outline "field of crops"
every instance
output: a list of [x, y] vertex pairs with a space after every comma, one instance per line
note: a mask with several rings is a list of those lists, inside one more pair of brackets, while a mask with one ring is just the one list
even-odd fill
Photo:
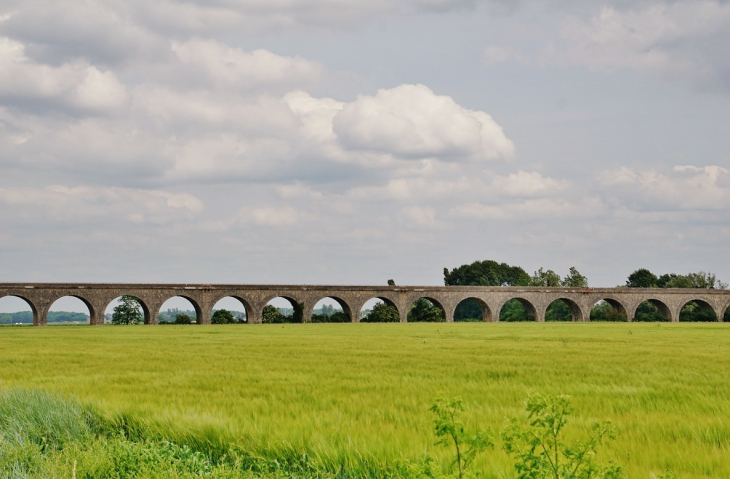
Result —
[[[379, 463], [417, 457], [427, 451], [445, 463], [451, 452], [435, 445], [430, 408], [437, 396], [461, 396], [467, 406], [466, 423], [498, 433], [507, 417], [523, 414], [522, 403], [530, 390], [551, 394], [571, 394], [576, 411], [567, 432], [570, 439], [583, 437], [592, 422], [609, 420], [617, 427], [618, 439], [600, 451], [601, 458], [619, 461], [630, 477], [645, 478], [669, 468], [681, 478], [730, 477], [730, 325], [724, 324], [344, 324], [185, 326], [65, 326], [0, 328], [0, 378], [3, 386], [54, 390], [94, 405], [105, 414], [125, 413], [153, 421], [172, 438], [192, 433], [213, 441], [234, 442], [253, 452], [267, 455], [293, 448], [332, 463], [353, 463], [367, 458]], [[496, 442], [496, 448], [480, 456], [474, 467], [504, 477], [514, 477], [511, 461]]]

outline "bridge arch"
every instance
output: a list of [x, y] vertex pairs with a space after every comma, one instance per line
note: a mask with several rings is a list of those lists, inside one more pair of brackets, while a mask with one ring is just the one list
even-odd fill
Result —
[[224, 309], [230, 309], [228, 308], [223, 308], [224, 304], [221, 303], [229, 302], [229, 300], [237, 301], [241, 306], [245, 315], [245, 324], [251, 324], [257, 321], [255, 311], [250, 302], [240, 295], [235, 293], [229, 294], [221, 294], [214, 296], [211, 302], [211, 311], [204, 311], [204, 314], [212, 316], [213, 310]]
[[408, 306], [408, 310], [406, 318], [407, 322], [446, 322], [446, 310], [440, 301], [430, 296], [423, 296], [416, 299]]
[[117, 297], [112, 300], [108, 302], [104, 310], [105, 314], [109, 314], [113, 315], [114, 308], [118, 305], [122, 297], [123, 296], [128, 296], [134, 299], [138, 305], [141, 310], [143, 319], [143, 324], [150, 324], [152, 317], [150, 313], [151, 311], [147, 304], [144, 300], [139, 297], [135, 295], [125, 294]]
[[272, 322], [272, 316], [268, 311], [270, 306], [278, 310], [278, 308], [274, 305], [270, 303], [274, 302], [281, 302], [285, 301], [288, 302], [292, 310], [292, 314], [288, 316], [284, 322], [297, 323], [302, 323], [305, 321], [304, 312], [304, 302], [298, 300], [292, 296], [285, 294], [283, 295], [271, 295], [264, 301], [264, 305], [260, 313], [263, 323]]
[[[167, 303], [169, 309], [169, 302], [173, 301], [177, 298], [181, 298], [188, 301], [193, 308], [195, 314], [195, 318], [196, 324], [204, 324], [208, 322], [210, 318], [205, 319], [203, 315], [203, 311], [198, 301], [194, 298], [189, 295], [177, 294], [177, 295], [169, 297], [165, 299], [158, 309], [158, 317], [157, 321], [159, 324], [159, 315], [162, 311], [162, 309]], [[176, 318], [172, 318], [173, 320]]]
[[576, 302], [566, 297], [560, 297], [550, 302], [544, 312], [545, 321], [564, 321], [581, 322], [588, 321], [590, 318], [585, 318], [582, 310]]
[[590, 321], [596, 321], [600, 322], [604, 321], [611, 322], [624, 322], [628, 321], [628, 315], [626, 306], [616, 299], [607, 297], [599, 300], [592, 306], [590, 313]]
[[685, 302], [679, 310], [679, 314], [678, 321], [683, 322], [716, 322], [720, 320], [712, 305], [703, 300], [696, 299]]
[[[475, 319], [487, 322], [493, 322], [492, 312], [488, 304], [483, 300], [474, 296], [465, 298], [458, 302], [457, 306], [455, 307], [453, 316], [455, 321], [462, 321]], [[478, 312], [478, 315], [473, 314]]]
[[[347, 316], [348, 320], [347, 322], [354, 322], [353, 311], [348, 301], [339, 296], [333, 295], [325, 296], [321, 298], [311, 305], [311, 306], [306, 317], [310, 318], [311, 322], [316, 322], [312, 319], [313, 317], [313, 313], [317, 306], [321, 303], [325, 303], [327, 299], [333, 300], [337, 304], [339, 305], [341, 309], [343, 314]], [[334, 322], [332, 321], [328, 321], [316, 321], [319, 322]], [[336, 322], [344, 322], [342, 321], [333, 321]]]
[[93, 303], [83, 296], [79, 294], [61, 294], [55, 296], [50, 300], [48, 310], [46, 314], [46, 324], [49, 322], [48, 317], [58, 302], [66, 298], [72, 298], [79, 301], [87, 308], [89, 317], [89, 325], [97, 324], [98, 316], [99, 314], [103, 314], [95, 309]]
[[[509, 299], [500, 307], [499, 314], [499, 321], [511, 322], [514, 321], [538, 321], [537, 310], [533, 304], [527, 299], [520, 297], [514, 297]], [[523, 312], [519, 311], [520, 306]], [[519, 306], [516, 309], [515, 306]]]
[[[393, 300], [386, 296], [375, 296], [377, 297], [372, 297], [363, 302], [362, 305], [357, 313], [359, 317], [359, 322], [379, 322], [379, 320], [386, 320], [383, 322], [403, 322], [404, 318], [398, 306]], [[377, 320], [371, 317], [376, 308], [382, 308], [377, 315]], [[370, 303], [371, 307], [371, 311], [368, 315], [364, 315], [366, 308]]]
[[38, 309], [32, 300], [29, 299], [29, 298], [19, 294], [8, 294], [0, 297], [0, 303], [7, 298], [8, 299], [14, 298], [26, 304], [30, 310], [32, 318], [32, 324], [37, 327], [40, 323], [40, 317]]
[[644, 322], [670, 322], [674, 320], [670, 308], [661, 300], [653, 298], [647, 298], [637, 306], [635, 311], [633, 321]]

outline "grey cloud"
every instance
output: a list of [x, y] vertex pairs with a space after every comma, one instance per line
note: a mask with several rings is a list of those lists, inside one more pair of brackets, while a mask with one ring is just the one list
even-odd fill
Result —
[[[483, 63], [488, 66], [508, 62], [549, 66], [566, 66], [583, 65], [596, 70], [612, 71], [623, 68], [631, 68], [648, 75], [668, 81], [681, 81], [701, 90], [730, 92], [730, 84], [727, 73], [730, 69], [730, 64], [725, 47], [730, 41], [730, 3], [720, 0], [678, 0], [669, 2], [659, 1], [629, 2], [584, 2], [572, 8], [562, 4], [563, 11], [548, 10], [551, 16], [533, 24], [529, 35], [505, 40], [499, 43], [485, 45]], [[506, 22], [522, 22], [515, 17]]]
[[34, 220], [54, 224], [87, 224], [102, 223], [110, 215], [118, 220], [139, 224], [151, 223], [158, 224], [167, 224], [191, 217], [203, 210], [203, 202], [188, 193], [173, 193], [157, 190], [145, 190], [121, 188], [70, 187], [59, 185], [53, 185], [43, 188], [0, 188], [0, 203], [4, 204], [3, 220], [8, 223], [21, 222], [23, 217], [32, 216]]
[[87, 60], [102, 67], [117, 65], [142, 58], [157, 59], [167, 54], [169, 42], [145, 28], [130, 17], [124, 2], [100, 1], [62, 3], [36, 0], [29, 0], [5, 7], [6, 19], [0, 23], [0, 34], [19, 40], [26, 45], [29, 56], [35, 60], [52, 65], [57, 65], [77, 60]]
[[639, 169], [627, 167], [601, 173], [598, 178], [614, 192], [611, 196], [613, 202], [641, 213], [670, 211], [672, 217], [690, 218], [701, 212], [716, 212], [725, 219], [729, 219], [727, 213], [730, 209], [730, 170], [719, 166], [711, 165], [701, 167], [678, 165], [667, 171], [652, 169]]

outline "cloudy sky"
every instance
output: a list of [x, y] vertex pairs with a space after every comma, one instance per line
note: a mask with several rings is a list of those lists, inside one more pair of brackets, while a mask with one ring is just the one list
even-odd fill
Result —
[[0, 5], [0, 275], [3, 281], [43, 281], [382, 284], [391, 277], [401, 284], [443, 284], [442, 268], [489, 258], [523, 266], [529, 273], [544, 265], [562, 274], [573, 264], [596, 286], [620, 285], [634, 268], [647, 267], [658, 273], [708, 270], [730, 280], [730, 1], [400, 0], [79, 0], [74, 2], [4, 0]]

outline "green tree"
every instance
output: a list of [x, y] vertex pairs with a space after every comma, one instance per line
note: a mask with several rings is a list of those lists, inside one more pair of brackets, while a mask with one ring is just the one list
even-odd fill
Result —
[[407, 315], [407, 322], [444, 322], [445, 320], [444, 313], [442, 309], [436, 306], [430, 301], [425, 298], [420, 298], [413, 303]]
[[400, 319], [398, 311], [396, 307], [385, 303], [377, 303], [367, 315], [361, 319], [361, 322], [372, 323], [400, 322]]
[[698, 303], [693, 301], [684, 305], [680, 312], [679, 321], [684, 322], [717, 322], [718, 320], [716, 314], [712, 308], [704, 308]]
[[[478, 261], [471, 264], [459, 266], [450, 271], [444, 267], [444, 282], [446, 286], [528, 286], [531, 282], [530, 276], [520, 267], [497, 262], [490, 260]], [[471, 320], [483, 320], [481, 308], [473, 299], [467, 299], [458, 305], [454, 314], [454, 321]], [[507, 314], [507, 321], [514, 320], [527, 320], [527, 315], [523, 311], [523, 314]], [[509, 310], [522, 308], [520, 304], [516, 308], [508, 306]], [[500, 314], [500, 320], [504, 320], [504, 316]]]
[[459, 421], [460, 414], [465, 410], [461, 398], [456, 397], [450, 400], [439, 398], [430, 409], [436, 416], [434, 423], [434, 434], [439, 438], [436, 444], [448, 447], [453, 444], [455, 451], [454, 463], [458, 469], [458, 477], [462, 479], [464, 470], [472, 463], [477, 454], [494, 445], [491, 434], [478, 431], [473, 435], [468, 434], [464, 424]]
[[301, 303], [295, 304], [293, 306], [293, 312], [291, 316], [287, 318], [288, 322], [295, 323], [303, 323], [303, 311], [304, 305]]
[[678, 275], [673, 273], [665, 274], [658, 277], [656, 283], [656, 287], [663, 288], [671, 287], [684, 288], [688, 288], [692, 287], [688, 279], [683, 277], [679, 277]]
[[563, 287], [580, 288], [584, 288], [588, 287], [588, 282], [587, 278], [579, 273], [575, 267], [570, 267], [568, 275], [562, 280], [561, 284]]
[[335, 311], [334, 313], [329, 316], [329, 321], [335, 323], [345, 323], [352, 322], [350, 318], [345, 312], [341, 311]]
[[670, 320], [663, 315], [655, 305], [648, 301], [644, 301], [637, 308], [635, 316], [633, 320], [635, 322], [667, 322]]
[[396, 286], [396, 284], [394, 280], [392, 279], [388, 279], [387, 284], [390, 286]]
[[114, 307], [112, 317], [112, 324], [137, 324], [143, 322], [144, 319], [139, 300], [133, 296], [125, 295], [120, 298], [120, 303]]
[[572, 312], [568, 304], [561, 300], [556, 300], [551, 303], [548, 307], [545, 314], [545, 322], [561, 322], [572, 321]]
[[611, 423], [597, 423], [592, 426], [588, 439], [568, 446], [561, 437], [572, 410], [569, 396], [559, 396], [546, 398], [538, 394], [530, 394], [525, 403], [527, 414], [527, 425], [514, 418], [507, 423], [502, 432], [503, 446], [504, 450], [516, 459], [515, 468], [518, 479], [616, 479], [624, 477], [621, 468], [613, 463], [607, 466], [599, 465], [596, 460], [597, 450], [600, 445], [615, 437]]
[[236, 321], [232, 313], [228, 310], [224, 309], [219, 309], [221, 310], [216, 310], [213, 314], [211, 318], [211, 324], [235, 324]]
[[632, 287], [684, 288], [713, 289], [726, 289], [728, 285], [717, 278], [714, 273], [701, 271], [684, 275], [672, 273], [664, 274], [658, 277], [646, 269], [640, 269], [635, 271], [628, 277], [627, 286]]
[[192, 324], [192, 319], [190, 315], [182, 313], [180, 313], [176, 315], [175, 320], [175, 324]]
[[511, 266], [505, 263], [500, 263], [490, 260], [484, 261], [477, 261], [469, 265], [462, 265], [450, 271], [444, 267], [444, 282], [446, 286], [462, 286], [466, 285], [481, 286], [527, 286], [530, 282], [530, 277], [521, 267], [515, 266]]
[[331, 314], [312, 314], [311, 319], [312, 323], [343, 323], [350, 322], [350, 319], [348, 315], [342, 311], [333, 311]]
[[648, 269], [642, 268], [635, 271], [629, 275], [626, 284], [628, 287], [641, 288], [648, 288], [657, 287], [658, 277], [652, 273]]
[[535, 319], [530, 317], [526, 309], [520, 301], [516, 299], [513, 299], [504, 304], [500, 312], [499, 313], [501, 322], [517, 322], [532, 321]]
[[627, 317], [606, 301], [599, 301], [592, 309], [590, 315], [590, 322], [626, 322], [628, 321]]
[[262, 312], [262, 322], [266, 324], [276, 324], [283, 323], [287, 322], [285, 317], [277, 308], [272, 305], [266, 305]]
[[701, 271], [696, 273], [690, 273], [686, 275], [669, 274], [663, 275], [658, 279], [658, 286], [666, 288], [687, 288], [710, 289], [723, 289], [727, 288], [727, 284], [717, 279], [715, 274]]
[[454, 314], [454, 321], [483, 321], [483, 313], [479, 304], [474, 299], [469, 298], [458, 304]]
[[534, 273], [530, 280], [529, 286], [550, 287], [557, 287], [561, 286], [561, 279], [559, 275], [552, 270], [548, 269], [546, 272], [542, 267]]

